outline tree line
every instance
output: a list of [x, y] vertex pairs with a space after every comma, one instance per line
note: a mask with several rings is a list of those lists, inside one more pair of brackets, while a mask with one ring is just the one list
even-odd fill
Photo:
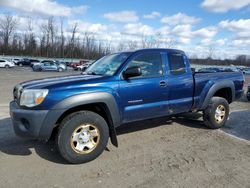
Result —
[[191, 58], [190, 59], [190, 63], [193, 64], [202, 65], [200, 64], [207, 65], [237, 65], [250, 66], [250, 59], [245, 55], [239, 55], [234, 59], [223, 59], [225, 60], [215, 59], [209, 58], [209, 57], [205, 59]]
[[[17, 32], [19, 24], [19, 21], [14, 16], [6, 14], [0, 20], [0, 55], [30, 56], [34, 56], [53, 58], [76, 58], [95, 59], [109, 53], [117, 51], [130, 50], [141, 48], [155, 48], [159, 47], [172, 48], [176, 45], [176, 41], [172, 39], [162, 41], [161, 32], [153, 36], [141, 36], [139, 40], [131, 41], [121, 42], [114, 47], [110, 41], [101, 41], [96, 38], [94, 34], [86, 32], [81, 37], [77, 34], [79, 31], [79, 26], [77, 22], [72, 25], [69, 33], [65, 34], [64, 20], [57, 21], [54, 17], [49, 17], [46, 22], [39, 25], [40, 30], [40, 34], [35, 33], [32, 19], [30, 17], [26, 26], [26, 32]], [[190, 63], [197, 64], [206, 64], [219, 65], [223, 64], [230, 65], [228, 64], [243, 65], [250, 65], [250, 61], [246, 55], [240, 55], [234, 60], [216, 60], [212, 59], [214, 48], [210, 47], [207, 59], [192, 58]]]
[[[62, 18], [59, 23], [54, 17], [49, 17], [46, 22], [39, 26], [41, 34], [34, 33], [34, 24], [30, 18], [26, 26], [26, 32], [20, 33], [16, 32], [18, 28], [18, 20], [14, 16], [10, 15], [6, 15], [0, 19], [0, 55], [32, 56], [46, 57], [59, 58], [78, 58], [95, 59], [106, 54], [117, 51], [128, 50], [132, 50], [142, 48], [159, 47], [160, 42], [159, 40], [161, 36], [160, 33], [154, 36], [148, 37], [142, 36], [140, 42], [136, 41], [132, 41], [121, 42], [114, 47], [110, 41], [101, 41], [96, 38], [95, 35], [87, 32], [85, 32], [83, 36], [76, 36], [80, 28], [76, 22], [71, 28], [70, 35], [65, 33], [64, 23]], [[172, 47], [174, 43], [174, 40], [170, 40], [165, 42], [165, 47]]]
[[86, 32], [83, 38], [77, 37], [76, 34], [79, 28], [76, 22], [72, 27], [70, 36], [65, 35], [63, 19], [59, 25], [53, 17], [48, 18], [47, 23], [44, 23], [39, 26], [41, 33], [42, 34], [38, 35], [34, 32], [34, 28], [31, 17], [26, 27], [26, 32], [21, 33], [17, 33], [16, 31], [18, 27], [18, 20], [11, 15], [5, 15], [0, 21], [0, 49], [1, 55], [31, 56], [49, 57], [56, 58], [58, 57], [63, 58], [83, 58], [92, 59], [97, 58], [111, 52], [111, 46], [104, 43], [96, 40], [94, 36]]

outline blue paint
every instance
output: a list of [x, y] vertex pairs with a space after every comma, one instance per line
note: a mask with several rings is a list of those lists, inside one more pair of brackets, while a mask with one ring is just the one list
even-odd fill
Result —
[[[170, 115], [191, 111], [192, 109], [200, 110], [203, 103], [211, 87], [216, 83], [223, 80], [232, 80], [235, 88], [235, 99], [241, 96], [244, 79], [241, 73], [231, 73], [227, 72], [213, 73], [200, 73], [193, 75], [192, 70], [191, 72], [189, 61], [184, 52], [179, 50], [167, 49], [144, 49], [128, 53], [127, 57], [118, 68], [113, 75], [79, 75], [48, 78], [25, 82], [21, 84], [24, 89], [38, 89], [45, 88], [49, 90], [49, 93], [43, 103], [32, 109], [41, 110], [45, 109], [49, 110], [59, 102], [69, 97], [80, 94], [95, 92], [106, 92], [113, 95], [119, 108], [121, 119], [121, 123]], [[163, 72], [161, 76], [145, 78], [141, 77], [135, 77], [127, 80], [123, 79], [122, 74], [127, 67], [130, 61], [141, 54], [152, 52], [160, 53], [162, 58]], [[171, 74], [168, 58], [170, 54], [179, 54], [184, 58], [185, 69], [183, 74]], [[160, 84], [163, 81], [166, 85], [161, 88]]]

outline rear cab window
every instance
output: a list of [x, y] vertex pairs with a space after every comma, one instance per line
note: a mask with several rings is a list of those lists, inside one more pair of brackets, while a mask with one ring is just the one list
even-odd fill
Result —
[[175, 75], [179, 75], [183, 74], [187, 72], [186, 67], [185, 61], [184, 60], [184, 56], [180, 53], [168, 53], [168, 59], [170, 74]]

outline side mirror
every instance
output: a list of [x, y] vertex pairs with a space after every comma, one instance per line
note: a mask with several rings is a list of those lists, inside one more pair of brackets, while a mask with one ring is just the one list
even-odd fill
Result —
[[124, 80], [125, 79], [129, 79], [127, 78], [139, 76], [142, 74], [141, 69], [141, 68], [137, 66], [132, 66], [134, 67], [130, 67], [126, 69], [123, 73]]

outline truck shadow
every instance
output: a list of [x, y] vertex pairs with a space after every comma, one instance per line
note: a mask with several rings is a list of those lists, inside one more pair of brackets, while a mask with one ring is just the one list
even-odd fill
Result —
[[[10, 118], [6, 118], [4, 119], [0, 119], [0, 152], [10, 155], [15, 155], [26, 156], [30, 155], [35, 152], [38, 156], [44, 159], [55, 163], [64, 164], [68, 164], [60, 155], [57, 149], [53, 140], [46, 142], [41, 142], [36, 140], [20, 138], [15, 135]], [[178, 119], [168, 118], [157, 118], [159, 119], [154, 119], [143, 121], [136, 122], [122, 125], [117, 130], [117, 134], [119, 138], [119, 134], [120, 135], [129, 133], [142, 130], [153, 128], [161, 126], [171, 125], [175, 121]], [[187, 126], [193, 126], [196, 128], [201, 128], [200, 124], [190, 123], [189, 122]], [[108, 147], [106, 150], [109, 151]]]
[[[68, 164], [59, 154], [57, 149], [53, 140], [46, 143], [35, 140], [26, 139], [20, 138], [15, 135], [13, 130], [12, 125], [10, 118], [0, 119], [0, 152], [10, 155], [18, 155], [23, 156], [30, 155], [34, 152], [40, 157], [51, 162], [62, 164]], [[174, 117], [161, 118], [142, 121], [121, 125], [117, 130], [118, 139], [119, 141], [119, 135], [127, 134], [133, 132], [163, 126], [167, 126], [171, 125], [175, 123], [192, 128], [199, 129], [207, 129], [201, 120], [201, 114], [181, 114], [180, 116]], [[246, 120], [246, 117], [250, 117], [250, 110], [249, 110], [245, 112], [240, 111], [231, 113], [229, 121], [226, 125], [222, 130], [228, 133], [245, 139], [250, 140], [250, 126], [245, 126], [250, 124], [249, 120]], [[108, 148], [105, 150], [109, 151]]]
[[177, 116], [152, 119], [130, 123], [124, 124], [117, 128], [117, 135], [120, 135], [138, 131], [144, 130], [161, 126], [173, 125], [171, 124], [176, 123], [189, 127], [194, 128], [204, 129], [208, 129], [204, 126], [203, 121], [202, 121], [199, 119], [203, 116], [201, 114], [197, 113], [192, 113], [194, 114], [189, 113], [185, 113]]
[[14, 132], [10, 118], [6, 118], [4, 119], [0, 119], [0, 152], [2, 152], [9, 155], [18, 155], [23, 156], [30, 155], [35, 152], [37, 155], [44, 159], [55, 163], [66, 164], [68, 163], [59, 155], [59, 154], [55, 146], [54, 141], [50, 141], [46, 143], [35, 140], [29, 139], [25, 139], [17, 137]]

